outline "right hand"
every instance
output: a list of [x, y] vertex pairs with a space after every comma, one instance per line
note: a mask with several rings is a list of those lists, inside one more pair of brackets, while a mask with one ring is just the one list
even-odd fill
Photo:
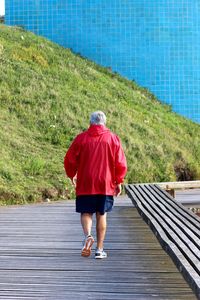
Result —
[[76, 187], [77, 183], [77, 175], [75, 175], [71, 180], [73, 185]]

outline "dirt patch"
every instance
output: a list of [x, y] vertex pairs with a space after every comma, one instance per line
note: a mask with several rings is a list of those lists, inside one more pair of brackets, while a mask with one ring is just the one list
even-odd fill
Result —
[[195, 172], [185, 160], [181, 159], [181, 160], [176, 161], [174, 165], [174, 170], [176, 175], [177, 181], [186, 181], [195, 180], [196, 174]]
[[20, 196], [16, 194], [11, 192], [4, 191], [0, 191], [0, 200], [3, 201], [7, 201], [11, 199], [17, 200], [19, 197]]
[[40, 191], [41, 195], [43, 201], [47, 199], [55, 200], [58, 199], [67, 199], [71, 198], [69, 196], [69, 192], [67, 190], [55, 188], [56, 187], [50, 187], [52, 188], [47, 188], [43, 189]]

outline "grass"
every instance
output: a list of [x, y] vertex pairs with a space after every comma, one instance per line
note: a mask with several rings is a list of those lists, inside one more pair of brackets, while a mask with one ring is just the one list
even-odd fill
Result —
[[171, 107], [163, 104], [147, 90], [111, 71], [109, 68], [104, 68], [45, 39], [19, 28], [0, 25], [0, 143], [1, 147], [0, 174], [0, 204], [7, 204], [22, 203], [38, 201], [47, 196], [55, 199], [59, 197], [74, 197], [73, 188], [70, 181], [66, 179], [63, 168], [63, 158], [68, 147], [75, 136], [81, 131], [87, 128], [90, 113], [96, 110], [103, 110], [107, 115], [108, 127], [119, 135], [122, 141], [128, 162], [128, 173], [125, 182], [148, 182], [196, 179], [200, 179], [200, 126], [172, 112]]

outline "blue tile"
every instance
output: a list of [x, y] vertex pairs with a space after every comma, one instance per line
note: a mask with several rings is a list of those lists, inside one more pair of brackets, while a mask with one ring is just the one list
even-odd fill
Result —
[[200, 11], [200, 2], [195, 0], [89, 0], [85, 1], [79, 0], [23, 0], [23, 6], [21, 0], [6, 0], [6, 24], [11, 25], [22, 25], [29, 30], [44, 36], [89, 58], [102, 65], [110, 67], [124, 76], [150, 89], [162, 101], [171, 105], [175, 111], [200, 123], [200, 23], [199, 19]]

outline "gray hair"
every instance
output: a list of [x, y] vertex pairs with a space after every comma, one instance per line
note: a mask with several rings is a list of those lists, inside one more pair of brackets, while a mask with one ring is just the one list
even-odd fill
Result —
[[97, 112], [93, 112], [90, 117], [90, 124], [99, 125], [105, 125], [106, 123], [106, 118], [105, 114], [101, 111], [95, 111]]

